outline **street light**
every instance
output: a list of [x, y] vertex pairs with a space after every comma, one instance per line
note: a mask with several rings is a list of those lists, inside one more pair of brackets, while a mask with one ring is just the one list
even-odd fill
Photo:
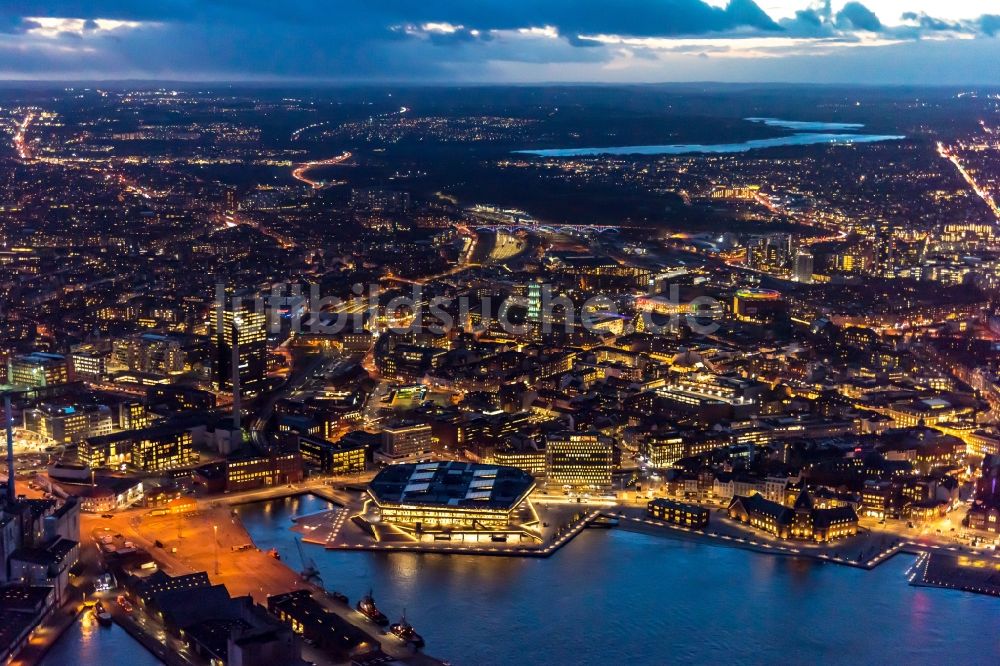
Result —
[[218, 531], [218, 525], [213, 525], [214, 536], [215, 542], [215, 574], [219, 576], [219, 554]]

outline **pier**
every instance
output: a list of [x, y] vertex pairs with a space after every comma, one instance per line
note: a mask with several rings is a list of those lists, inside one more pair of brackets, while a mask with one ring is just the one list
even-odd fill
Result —
[[[147, 551], [160, 568], [172, 576], [201, 571], [207, 572], [212, 584], [224, 584], [232, 596], [250, 595], [257, 603], [266, 605], [267, 597], [301, 589], [310, 590], [322, 604], [369, 636], [371, 644], [379, 645], [386, 655], [400, 662], [418, 666], [437, 666], [440, 661], [413, 649], [369, 622], [354, 610], [327, 598], [323, 589], [305, 580], [287, 565], [252, 546], [252, 540], [232, 511], [232, 505], [245, 502], [236, 501], [202, 510], [193, 515], [171, 515], [151, 516], [139, 511], [124, 512], [107, 519], [92, 515], [85, 515], [81, 530], [84, 540], [90, 535], [105, 533], [104, 527], [110, 528], [111, 533], [121, 534]], [[303, 657], [318, 664], [333, 663], [317, 650], [303, 646]], [[133, 621], [131, 626], [126, 622], [118, 622], [143, 643], [138, 634], [146, 632]], [[270, 499], [276, 499], [304, 492], [299, 490], [295, 492], [275, 493]], [[183, 660], [176, 665], [201, 662]], [[232, 499], [245, 499], [242, 495]]]

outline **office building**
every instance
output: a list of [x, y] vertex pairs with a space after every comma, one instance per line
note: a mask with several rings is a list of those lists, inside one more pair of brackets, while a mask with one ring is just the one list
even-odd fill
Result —
[[8, 383], [25, 388], [42, 388], [67, 383], [69, 379], [68, 361], [64, 355], [38, 352], [15, 356], [8, 361]]
[[430, 451], [432, 444], [432, 427], [428, 424], [403, 422], [384, 428], [382, 432], [382, 443], [381, 454], [385, 457], [391, 459], [400, 459], [412, 456], [418, 456]]
[[572, 432], [565, 432], [546, 438], [546, 480], [550, 487], [567, 486], [578, 492], [608, 492], [612, 486], [611, 480], [614, 463], [614, 445], [610, 440], [596, 433]]
[[139, 430], [125, 431], [84, 439], [78, 447], [78, 457], [80, 462], [93, 468], [104, 467], [116, 467], [126, 463], [144, 471], [151, 472], [161, 471], [188, 466], [197, 461], [197, 455], [193, 449], [193, 436], [191, 428], [166, 425]]
[[38, 434], [47, 440], [57, 445], [65, 445], [76, 444], [86, 438], [110, 434], [113, 429], [111, 409], [104, 405], [60, 406], [48, 404], [43, 404], [38, 407], [24, 411], [24, 428]]
[[[215, 384], [219, 391], [228, 392], [233, 391], [233, 363], [235, 358], [238, 368], [238, 379], [241, 394], [253, 396], [266, 387], [268, 350], [267, 341], [266, 318], [265, 312], [255, 312], [252, 301], [248, 303], [218, 307], [213, 317], [216, 353], [215, 376]], [[234, 342], [236, 346], [236, 356], [234, 357]]]
[[333, 442], [316, 437], [300, 436], [298, 440], [300, 453], [304, 461], [317, 467], [325, 474], [352, 474], [364, 472], [366, 468], [368, 459], [368, 449], [364, 444], [353, 440]]
[[650, 517], [673, 524], [698, 529], [706, 527], [709, 522], [710, 512], [707, 508], [661, 498], [650, 501], [647, 505], [647, 513]]
[[298, 451], [228, 460], [226, 464], [226, 490], [230, 492], [255, 489], [300, 482], [303, 477], [302, 459]]
[[813, 254], [805, 250], [801, 249], [795, 254], [794, 267], [794, 273], [793, 277], [795, 281], [806, 284], [810, 284], [813, 282], [814, 262], [814, 258]]

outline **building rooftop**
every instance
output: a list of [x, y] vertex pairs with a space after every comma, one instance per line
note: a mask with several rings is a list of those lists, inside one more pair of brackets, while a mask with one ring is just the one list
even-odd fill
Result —
[[432, 462], [428, 463], [392, 465], [384, 469], [370, 482], [369, 489], [377, 503], [437, 505], [464, 508], [512, 509], [534, 488], [534, 481], [531, 475], [519, 469], [511, 467], [458, 462]]

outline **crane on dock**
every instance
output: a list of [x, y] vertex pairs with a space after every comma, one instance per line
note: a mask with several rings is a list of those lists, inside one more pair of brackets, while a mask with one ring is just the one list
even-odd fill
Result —
[[318, 569], [314, 561], [305, 555], [301, 545], [301, 540], [295, 537], [295, 541], [302, 566], [300, 573], [300, 577], [306, 582], [310, 582], [322, 587], [322, 579]]

